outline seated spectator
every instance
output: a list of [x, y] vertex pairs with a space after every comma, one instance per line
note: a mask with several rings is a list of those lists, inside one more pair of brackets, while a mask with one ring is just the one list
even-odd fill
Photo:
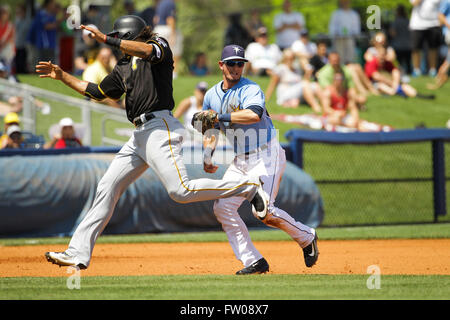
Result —
[[326, 41], [319, 41], [317, 44], [317, 50], [316, 54], [312, 56], [309, 60], [309, 64], [312, 69], [312, 74], [313, 80], [317, 81], [317, 75], [316, 75], [319, 70], [328, 63], [328, 49]]
[[[97, 55], [96, 60], [85, 69], [82, 75], [82, 80], [98, 84], [110, 73], [111, 73], [114, 67], [117, 62], [110, 48], [105, 47], [101, 48]], [[118, 108], [124, 108], [121, 103], [109, 98], [107, 98], [99, 102]]]
[[309, 61], [313, 56], [317, 54], [317, 46], [314, 42], [310, 41], [309, 33], [306, 29], [302, 29], [300, 33], [300, 37], [292, 44], [291, 48], [298, 58], [302, 66], [302, 68], [306, 70]]
[[190, 130], [194, 130], [191, 123], [193, 115], [197, 112], [201, 111], [202, 109], [204, 97], [208, 88], [208, 84], [204, 81], [202, 81], [197, 84], [193, 95], [182, 100], [175, 110], [174, 117], [180, 119], [183, 115], [184, 121], [184, 126]]
[[205, 53], [203, 52], [199, 52], [195, 55], [195, 59], [194, 62], [190, 65], [189, 70], [191, 75], [198, 76], [204, 76], [209, 74], [210, 72], [209, 68], [207, 64], [207, 57]]
[[344, 76], [345, 87], [352, 92], [359, 109], [367, 102], [367, 97], [364, 95], [356, 93], [355, 85], [353, 80], [352, 71], [348, 67], [341, 64], [340, 59], [340, 55], [334, 51], [329, 53], [328, 58], [328, 63], [318, 71], [317, 76], [319, 85], [324, 89], [328, 87], [333, 83], [334, 75], [337, 72], [342, 73]]
[[246, 57], [248, 61], [246, 69], [246, 73], [249, 73], [253, 75], [262, 76], [271, 75], [272, 71], [280, 61], [282, 56], [282, 52], [276, 44], [270, 44], [268, 40], [267, 28], [261, 26], [257, 32], [256, 41], [249, 44], [245, 51]]
[[367, 62], [372, 61], [375, 56], [376, 58], [377, 52], [377, 48], [382, 47], [386, 48], [386, 60], [395, 63], [396, 59], [396, 53], [394, 49], [390, 46], [388, 46], [387, 42], [387, 38], [384, 32], [377, 32], [373, 38], [372, 37], [371, 42], [372, 46], [368, 48], [364, 54], [364, 60]]
[[51, 141], [44, 144], [44, 149], [48, 149], [52, 148], [59, 149], [75, 147], [81, 147], [82, 145], [81, 141], [76, 137], [75, 132], [74, 123], [71, 118], [62, 118], [59, 123], [60, 133], [54, 135]]
[[323, 106], [324, 110], [323, 114], [326, 118], [327, 122], [332, 125], [341, 125], [346, 127], [359, 129], [359, 113], [355, 99], [354, 92], [345, 86], [349, 83], [345, 79], [345, 75], [342, 70], [334, 73], [332, 84], [325, 89], [324, 94]]
[[4, 132], [2, 136], [0, 138], [0, 149], [2, 149], [6, 147], [8, 140], [8, 136], [7, 131], [10, 126], [19, 126], [20, 124], [20, 120], [18, 114], [14, 112], [9, 112], [4, 118]]
[[10, 125], [6, 131], [7, 138], [6, 143], [3, 149], [14, 149], [23, 148], [23, 140], [22, 132], [19, 126], [17, 125]]
[[413, 87], [408, 84], [401, 84], [401, 75], [400, 70], [396, 68], [392, 62], [387, 59], [387, 50], [383, 47], [377, 47], [377, 54], [373, 57], [371, 61], [367, 62], [365, 66], [365, 70], [367, 77], [373, 81], [380, 92], [389, 95], [399, 95], [405, 97], [414, 97], [417, 95], [417, 91]]
[[295, 66], [295, 55], [291, 49], [284, 49], [283, 54], [282, 63], [275, 68], [272, 74], [270, 82], [266, 90], [266, 101], [269, 101], [275, 89], [276, 89], [277, 104], [284, 107], [294, 108], [299, 106], [302, 98], [310, 105], [314, 112], [320, 113], [322, 111], [320, 104], [316, 98], [316, 95], [320, 93], [317, 83], [312, 83], [303, 79], [301, 70]]
[[[93, 39], [89, 36], [90, 32], [86, 30], [82, 30], [81, 43], [76, 44], [76, 53], [74, 63], [74, 75], [81, 75], [88, 66], [94, 62], [98, 53], [100, 49], [100, 43]], [[95, 25], [88, 25], [88, 27], [97, 28]]]

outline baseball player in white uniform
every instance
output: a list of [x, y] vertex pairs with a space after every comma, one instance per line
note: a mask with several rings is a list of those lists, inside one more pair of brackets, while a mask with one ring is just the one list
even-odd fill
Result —
[[106, 226], [112, 215], [116, 204], [125, 189], [150, 167], [157, 173], [162, 183], [174, 201], [182, 203], [210, 200], [225, 197], [236, 196], [249, 200], [260, 214], [266, 214], [268, 199], [263, 190], [258, 176], [241, 176], [237, 179], [218, 180], [206, 179], [191, 180], [183, 163], [182, 146], [184, 127], [171, 113], [174, 103], [172, 94], [173, 64], [172, 52], [166, 40], [152, 33], [143, 20], [136, 16], [124, 16], [114, 22], [114, 31], [105, 35], [98, 30], [81, 26], [93, 34], [94, 39], [120, 49], [125, 55], [118, 63], [112, 72], [98, 85], [77, 79], [50, 62], [40, 62], [36, 68], [41, 77], [59, 80], [80, 93], [99, 100], [109, 97], [117, 99], [126, 93], [126, 111], [128, 118], [136, 127], [130, 139], [120, 150], [99, 183], [93, 205], [74, 233], [67, 250], [63, 252], [47, 252], [45, 256], [49, 262], [62, 266], [75, 266], [85, 270], [89, 265], [96, 240]]
[[[207, 91], [204, 99], [203, 110], [214, 110], [217, 114], [216, 120], [221, 132], [225, 133], [227, 139], [234, 147], [235, 157], [222, 178], [233, 181], [249, 175], [259, 174], [263, 184], [263, 188], [270, 198], [267, 212], [259, 214], [253, 210], [253, 214], [268, 226], [281, 229], [290, 235], [299, 245], [302, 249], [306, 266], [311, 267], [315, 264], [318, 258], [317, 237], [315, 229], [309, 227], [297, 221], [284, 211], [274, 206], [275, 201], [286, 164], [285, 152], [278, 142], [275, 129], [265, 107], [265, 99], [264, 94], [259, 85], [241, 76], [246, 61], [243, 48], [237, 45], [229, 45], [224, 48], [219, 66], [223, 74], [223, 80]], [[235, 273], [239, 275], [245, 274], [264, 273], [269, 270], [269, 265], [252, 243], [248, 230], [238, 213], [238, 209], [245, 198], [231, 197], [226, 199], [217, 199], [214, 204], [214, 213], [221, 224], [236, 256], [243, 263], [244, 268]], [[205, 146], [204, 165], [205, 172], [214, 173], [218, 168], [211, 162], [211, 154], [214, 149], [214, 143], [217, 139], [205, 134], [204, 139]]]

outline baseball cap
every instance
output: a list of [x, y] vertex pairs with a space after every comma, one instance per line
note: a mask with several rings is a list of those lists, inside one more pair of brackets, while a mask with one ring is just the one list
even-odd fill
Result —
[[196, 88], [197, 89], [201, 91], [207, 91], [208, 89], [208, 83], [204, 81], [199, 81], [201, 82], [197, 83]]
[[225, 46], [222, 52], [221, 61], [236, 60], [242, 60], [247, 62], [248, 61], [245, 57], [245, 51], [241, 46], [237, 45], [229, 45]]
[[10, 136], [14, 133], [17, 132], [21, 133], [21, 130], [19, 126], [17, 125], [13, 125], [9, 127], [8, 128], [6, 132], [8, 136]]
[[300, 31], [300, 35], [303, 36], [309, 36], [309, 31], [307, 29], [303, 29]]
[[4, 122], [5, 124], [16, 123], [20, 123], [20, 120], [18, 114], [14, 112], [8, 112], [4, 118]]
[[265, 27], [259, 27], [257, 30], [257, 35], [260, 36], [267, 35], [267, 28]]
[[74, 125], [74, 123], [72, 119], [68, 117], [61, 119], [59, 123], [59, 124], [61, 127], [72, 126]]

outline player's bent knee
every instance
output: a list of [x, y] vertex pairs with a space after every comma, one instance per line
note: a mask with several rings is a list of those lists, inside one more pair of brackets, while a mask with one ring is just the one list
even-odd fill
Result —
[[182, 203], [182, 204], [191, 202], [190, 200], [189, 193], [190, 192], [183, 188], [179, 188], [175, 189], [172, 189], [168, 190], [168, 194], [170, 198], [174, 201], [178, 203]]

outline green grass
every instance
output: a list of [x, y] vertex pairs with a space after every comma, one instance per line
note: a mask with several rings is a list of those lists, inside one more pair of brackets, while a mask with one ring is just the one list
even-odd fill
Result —
[[56, 278], [0, 278], [0, 299], [37, 299], [44, 300], [51, 299], [66, 300], [91, 299], [114, 300], [118, 299], [173, 300], [291, 300], [318, 299], [329, 300], [338, 299], [342, 300], [383, 299], [450, 299], [450, 276], [380, 276], [380, 289], [369, 290], [366, 285], [369, 275], [270, 275], [242, 277], [209, 275], [201, 276], [186, 276], [182, 275], [170, 276], [87, 277], [81, 277], [79, 284], [79, 289], [68, 289], [67, 282], [71, 280], [68, 273], [68, 277]]
[[[317, 228], [320, 240], [373, 239], [415, 239], [450, 238], [450, 223], [440, 223], [438, 224], [421, 224], [389, 226], [353, 227], [343, 228]], [[144, 234], [122, 235], [103, 235], [98, 239], [97, 243], [138, 243], [161, 242], [166, 243], [189, 242], [224, 242], [228, 241], [224, 232], [198, 232], [199, 233]], [[8, 238], [0, 239], [0, 246], [40, 245], [47, 244], [68, 244], [70, 238], [64, 237], [49, 237], [47, 238]], [[282, 231], [273, 229], [274, 230], [254, 230], [250, 231], [250, 235], [253, 241], [271, 241], [290, 240], [290, 237]]]

